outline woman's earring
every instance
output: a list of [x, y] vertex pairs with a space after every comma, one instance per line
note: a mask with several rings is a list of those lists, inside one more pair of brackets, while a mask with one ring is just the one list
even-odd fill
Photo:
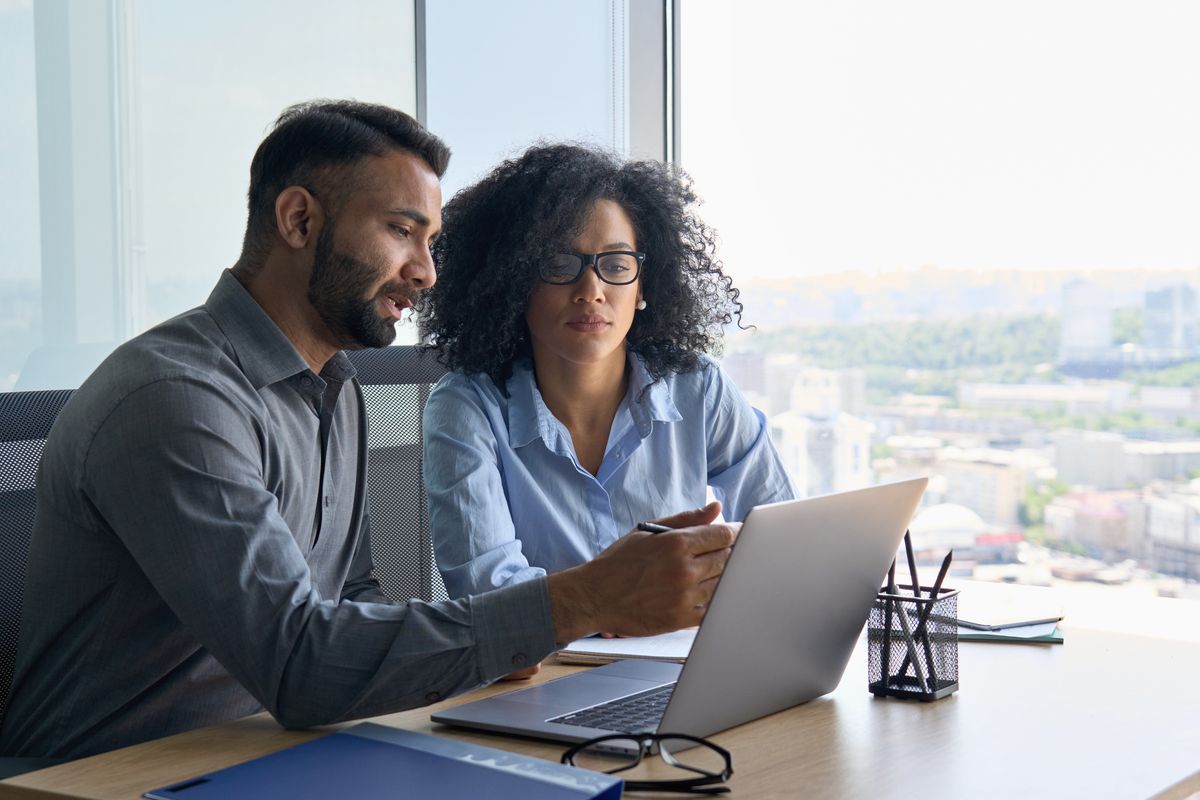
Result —
[[643, 299], [639, 300], [635, 307], [638, 311], [643, 310], [647, 307], [647, 302]]

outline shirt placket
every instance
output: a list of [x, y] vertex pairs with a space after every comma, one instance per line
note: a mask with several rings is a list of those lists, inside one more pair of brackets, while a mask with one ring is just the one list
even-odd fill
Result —
[[333, 518], [333, 489], [330, 477], [329, 441], [342, 383], [322, 378], [306, 372], [299, 379], [301, 391], [318, 420], [318, 439], [320, 455], [320, 470], [315, 512], [313, 518], [313, 531], [310, 550], [315, 550], [320, 540], [323, 523], [326, 518]]
[[592, 509], [593, 517], [597, 522], [597, 553], [613, 543], [626, 532], [618, 528], [612, 507], [611, 496], [607, 489], [608, 482], [621, 471], [627, 461], [643, 442], [635, 426], [630, 425], [606, 453], [597, 475], [593, 479], [594, 489], [596, 496]]

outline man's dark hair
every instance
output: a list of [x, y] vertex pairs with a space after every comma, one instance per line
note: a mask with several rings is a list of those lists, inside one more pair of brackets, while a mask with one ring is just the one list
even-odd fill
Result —
[[348, 185], [350, 167], [367, 156], [382, 156], [393, 150], [408, 151], [424, 160], [439, 178], [444, 174], [450, 157], [449, 147], [408, 114], [386, 106], [347, 100], [318, 100], [292, 105], [278, 117], [271, 132], [258, 147], [251, 164], [248, 198], [248, 217], [242, 256], [243, 267], [252, 267], [263, 259], [270, 247], [270, 233], [275, 227], [275, 203], [279, 193], [289, 186], [300, 185], [309, 189], [328, 207], [335, 206], [353, 186]]
[[641, 356], [653, 378], [694, 368], [700, 353], [714, 350], [721, 342], [722, 326], [742, 317], [739, 294], [715, 257], [716, 235], [694, 213], [698, 200], [689, 177], [675, 166], [653, 161], [627, 162], [608, 152], [590, 147], [560, 144], [535, 146], [515, 160], [507, 160], [476, 184], [457, 193], [443, 211], [443, 232], [433, 246], [439, 279], [416, 305], [425, 345], [440, 350], [439, 359], [449, 367], [469, 374], [486, 372], [502, 390], [515, 360], [531, 351], [525, 313], [538, 280], [539, 265], [549, 256], [569, 249], [598, 199], [610, 199], [622, 207], [633, 223], [638, 249], [647, 253], [640, 280], [647, 308], [636, 314], [627, 338], [629, 348]]

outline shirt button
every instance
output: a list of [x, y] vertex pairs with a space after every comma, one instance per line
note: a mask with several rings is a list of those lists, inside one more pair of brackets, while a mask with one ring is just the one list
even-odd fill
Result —
[[512, 657], [511, 661], [513, 666], [518, 667], [522, 667], [526, 665], [527, 659], [526, 655], [523, 653], [517, 653]]
[[313, 381], [311, 377], [307, 375], [303, 375], [301, 379], [302, 385], [307, 388], [313, 386]]
[[324, 504], [325, 508], [329, 508], [331, 506], [332, 498], [328, 495], [324, 495]]
[[435, 703], [440, 701], [441, 697], [440, 693], [436, 691], [431, 691], [425, 695], [425, 700], [429, 703]]

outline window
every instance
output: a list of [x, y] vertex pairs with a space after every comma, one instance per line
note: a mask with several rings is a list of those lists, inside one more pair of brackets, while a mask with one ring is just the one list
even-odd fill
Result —
[[236, 261], [245, 224], [245, 196], [250, 158], [271, 122], [286, 105], [318, 97], [354, 97], [416, 111], [416, 76], [413, 2], [354, 0], [334, 8], [314, 0], [194, 3], [133, 0], [34, 4], [28, 0], [0, 3], [0, 95], [5, 98], [6, 124], [0, 127], [0, 181], [5, 224], [0, 232], [0, 390], [74, 387], [115, 344], [172, 315], [203, 303], [222, 269]]
[[930, 562], [953, 546], [960, 572], [999, 581], [1111, 583], [1166, 595], [1200, 596], [1200, 412], [1197, 285], [1200, 281], [1200, 147], [1200, 57], [1191, 41], [1200, 13], [1192, 4], [1052, 2], [985, 5], [949, 2], [737, 4], [695, 0], [682, 7], [681, 159], [707, 200], [705, 216], [722, 234], [722, 256], [742, 292], [755, 333], [734, 332], [727, 342], [726, 368], [770, 418], [781, 449], [803, 490], [814, 494], [919, 474], [933, 476], [926, 504], [951, 506], [913, 521]]
[[[5, 100], [6, 124], [0, 127], [0, 205], [5, 221], [0, 238], [0, 390], [75, 387], [116, 344], [169, 317], [203, 302], [222, 269], [233, 264], [241, 250], [249, 160], [278, 112], [292, 103], [322, 97], [346, 97], [386, 103], [422, 117], [456, 152], [444, 184], [446, 196], [540, 137], [589, 140], [627, 152], [645, 152], [661, 142], [661, 110], [645, 87], [662, 84], [661, 17], [651, 4], [614, 0], [515, 0], [497, 5], [464, 0], [351, 0], [335, 7], [315, 0], [189, 3], [178, 0], [101, 0], [35, 4], [30, 0], [0, 0], [0, 94]], [[415, 327], [401, 325], [398, 341], [415, 342]]]

